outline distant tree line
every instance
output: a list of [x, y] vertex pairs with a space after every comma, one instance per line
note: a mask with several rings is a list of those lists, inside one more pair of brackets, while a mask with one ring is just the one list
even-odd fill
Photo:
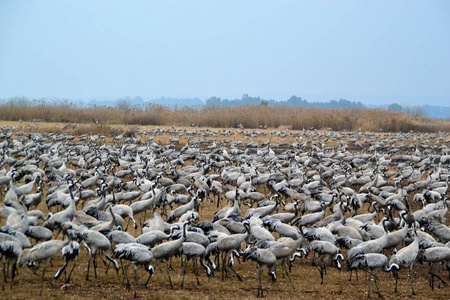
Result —
[[423, 107], [417, 106], [403, 106], [399, 104], [395, 103], [388, 105], [388, 110], [399, 112], [402, 112], [411, 115], [419, 117], [425, 117], [428, 115], [426, 111]]
[[344, 99], [337, 100], [333, 100], [326, 102], [311, 102], [305, 99], [296, 96], [292, 96], [288, 99], [283, 101], [277, 101], [272, 99], [268, 100], [263, 99], [259, 97], [252, 97], [247, 94], [244, 94], [241, 99], [236, 99], [232, 100], [226, 99], [222, 99], [219, 97], [212, 97], [206, 100], [205, 103], [208, 106], [223, 106], [227, 107], [249, 105], [259, 105], [283, 107], [286, 106], [300, 106], [304, 107], [325, 108], [366, 108], [364, 104], [360, 102], [355, 102]]

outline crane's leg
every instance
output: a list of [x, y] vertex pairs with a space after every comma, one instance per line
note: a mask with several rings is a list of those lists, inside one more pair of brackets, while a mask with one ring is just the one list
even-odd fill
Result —
[[294, 291], [295, 291], [295, 287], [292, 281], [288, 271], [287, 268], [287, 263], [285, 259], [283, 262], [283, 268], [285, 273], [289, 280]]
[[432, 289], [433, 291], [434, 289], [434, 277], [433, 266], [431, 262], [429, 262], [429, 270], [430, 270], [429, 272], [431, 276], [430, 281], [430, 285]]
[[125, 283], [126, 280], [128, 285], [128, 277], [127, 275], [129, 266], [131, 265], [131, 262], [127, 264], [124, 268], [123, 272], [123, 276], [122, 285]]
[[323, 284], [324, 278], [324, 263], [322, 259], [321, 262], [320, 266], [317, 265], [315, 261], [316, 260], [316, 256], [315, 258], [314, 256], [312, 265], [315, 266], [318, 270], [320, 274], [321, 280], [321, 284]]
[[42, 296], [43, 286], [45, 275], [46, 269], [50, 261], [50, 259], [48, 259], [45, 261], [44, 270], [43, 268], [42, 278], [40, 290], [40, 296]]
[[119, 259], [121, 270], [122, 268], [122, 275], [124, 275], [124, 271], [123, 260], [121, 258]]
[[200, 282], [198, 277], [199, 273], [198, 275], [197, 262], [197, 258], [194, 258], [193, 261], [193, 271], [196, 277], [197, 281], [197, 285], [200, 285]]
[[137, 290], [138, 280], [137, 267], [138, 266], [134, 265], [134, 280], [135, 278], [134, 287], [134, 298], [138, 297], [137, 296], [137, 293], [136, 288]]
[[94, 274], [96, 280], [97, 278], [97, 271], [96, 273], [97, 266], [96, 257], [96, 253], [93, 254], [93, 258]]
[[222, 281], [224, 281], [224, 278], [226, 270], [226, 263], [225, 258], [226, 260], [225, 256], [226, 257], [224, 252], [221, 253], [222, 259]]
[[324, 274], [325, 264], [323, 260], [321, 262], [320, 272], [321, 280], [321, 284], [323, 284], [324, 280]]
[[74, 269], [75, 269], [76, 265], [76, 258], [73, 262], [73, 266], [71, 270], [72, 271], [70, 271], [65, 283], [66, 283], [66, 284], [70, 282], [70, 278]]
[[412, 264], [409, 270], [409, 278], [411, 286], [412, 294], [415, 295], [416, 295], [415, 291], [414, 290], [412, 279]]
[[398, 271], [394, 269], [393, 274], [393, 275], [395, 279], [395, 292], [399, 291], [398, 290]]
[[[230, 257], [230, 261], [228, 265], [229, 268], [234, 272], [237, 277], [238, 277], [239, 281], [243, 281], [242, 277], [241, 277], [233, 267], [234, 264], [233, 253], [232, 251], [230, 254], [229, 252]], [[226, 268], [226, 264], [225, 264], [222, 266]], [[226, 260], [226, 257], [229, 255], [226, 255], [225, 258]], [[224, 263], [226, 262], [225, 260]]]
[[263, 269], [260, 267], [259, 266], [258, 282], [258, 286], [257, 297], [263, 297], [262, 283], [261, 281], [262, 273]]
[[183, 272], [181, 287], [183, 287], [184, 283], [185, 275], [189, 259], [186, 256], [186, 260], [184, 264], [183, 263], [182, 274]]
[[12, 272], [11, 277], [12, 275], [11, 279], [10, 288], [11, 290], [14, 283], [15, 276], [17, 265], [17, 259], [12, 262]]
[[382, 297], [381, 293], [379, 289], [378, 280], [378, 270], [379, 272], [378, 268], [377, 271], [376, 269], [374, 275], [376, 290], [377, 288], [377, 292], [380, 298], [381, 297]]
[[64, 264], [57, 272], [54, 276], [54, 279], [57, 280], [58, 280], [61, 275], [63, 271], [65, 271], [66, 268], [69, 262], [67, 259], [65, 259]]
[[[350, 270], [350, 277], [348, 281], [351, 281], [352, 279], [353, 270]], [[358, 282], [358, 269], [355, 269], [356, 279]]]
[[169, 280], [169, 282], [172, 290], [173, 288], [174, 290], [170, 275], [170, 269], [169, 260], [166, 260], [167, 268], [167, 273]]
[[88, 282], [89, 278], [89, 274], [90, 266], [92, 258], [91, 254], [89, 257], [87, 270], [86, 279]]
[[[4, 283], [8, 282], [7, 281], [7, 277], [6, 264], [6, 259], [5, 255], [2, 259], [2, 264], [3, 266], [2, 270], [4, 279]], [[2, 290], [4, 290], [4, 284], [2, 287]]]

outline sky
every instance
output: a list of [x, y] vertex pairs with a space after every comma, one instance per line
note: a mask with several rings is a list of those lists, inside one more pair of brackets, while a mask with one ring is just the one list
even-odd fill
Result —
[[302, 1], [298, 0], [212, 1], [208, 0], [172, 1], [83, 1], [46, 0], [40, 1], [0, 0], [0, 98], [23, 96], [31, 98], [106, 99], [140, 95], [145, 99], [160, 97], [189, 98], [197, 97], [204, 99], [214, 96], [231, 99], [240, 98], [244, 93], [266, 99], [285, 100], [294, 94], [312, 101], [324, 101], [343, 98], [368, 104], [396, 103], [411, 105], [426, 104], [450, 106], [450, 1]]

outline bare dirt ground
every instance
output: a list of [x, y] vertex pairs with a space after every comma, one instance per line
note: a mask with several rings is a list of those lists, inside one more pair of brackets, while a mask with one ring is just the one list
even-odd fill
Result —
[[[39, 295], [42, 267], [38, 270], [36, 275], [25, 266], [19, 268], [19, 274], [11, 286], [10, 282], [1, 285], [0, 294], [1, 299], [130, 299], [134, 296], [132, 267], [128, 270], [129, 285], [122, 283], [122, 270], [117, 274], [111, 267], [106, 275], [103, 262], [98, 258], [98, 277], [94, 278], [92, 273], [89, 281], [85, 280], [88, 258], [87, 250], [82, 249], [75, 269], [72, 275], [70, 284], [64, 285], [64, 274], [57, 282], [52, 278], [63, 263], [62, 258], [54, 257], [51, 265], [47, 269], [42, 298]], [[137, 298], [148, 299], [249, 299], [256, 298], [258, 279], [258, 272], [256, 263], [249, 261], [245, 262], [240, 261], [235, 264], [236, 271], [245, 279], [241, 283], [236, 276], [230, 270], [227, 277], [222, 281], [220, 271], [208, 279], [203, 269], [199, 266], [201, 285], [197, 285], [195, 277], [192, 272], [192, 264], [189, 265], [184, 287], [180, 287], [182, 276], [180, 258], [173, 258], [171, 274], [174, 290], [170, 288], [165, 265], [157, 268], [147, 288], [143, 286], [149, 274], [139, 267], [139, 281], [142, 285], [137, 287]], [[309, 257], [295, 261], [290, 275], [295, 286], [295, 291], [291, 286], [288, 278], [282, 275], [282, 270], [279, 266], [277, 281], [273, 283], [265, 270], [263, 277], [263, 286], [267, 287], [265, 295], [270, 299], [362, 299], [367, 297], [367, 286], [366, 273], [360, 270], [358, 280], [355, 276], [349, 281], [350, 272], [346, 271], [345, 262], [342, 271], [338, 271], [335, 267], [328, 267], [324, 284], [320, 284], [320, 277], [319, 272], [311, 263], [313, 258]], [[406, 270], [400, 270], [399, 291], [394, 293], [395, 281], [391, 273], [379, 272], [380, 291], [385, 299], [450, 299], [450, 288], [441, 284], [432, 291], [429, 285], [428, 265], [421, 265], [415, 262], [413, 279], [416, 295], [412, 296]], [[202, 220], [211, 220], [213, 213], [217, 210], [215, 204], [204, 202], [201, 209]], [[54, 127], [54, 124], [38, 124], [43, 128]], [[38, 208], [46, 212], [45, 201]], [[140, 227], [136, 232], [130, 231], [135, 236], [140, 235]], [[447, 272], [441, 271], [440, 275], [445, 279]], [[372, 298], [378, 298], [377, 293], [372, 293]], [[147, 213], [147, 218], [152, 217], [151, 213]], [[0, 225], [4, 225], [4, 220], [0, 220]], [[6, 125], [4, 121], [0, 125]], [[376, 286], [372, 285], [373, 291]]]

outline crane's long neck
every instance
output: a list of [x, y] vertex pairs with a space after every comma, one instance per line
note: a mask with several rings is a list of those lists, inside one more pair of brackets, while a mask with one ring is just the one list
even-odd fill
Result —
[[116, 217], [111, 208], [110, 206], [109, 210], [112, 217], [112, 219], [110, 223], [111, 226], [115, 226], [116, 222]]
[[72, 220], [74, 215], [75, 215], [76, 210], [76, 206], [75, 199], [73, 195], [71, 188], [70, 191], [71, 200], [70, 204], [66, 210], [70, 217], [71, 215], [70, 220]]

